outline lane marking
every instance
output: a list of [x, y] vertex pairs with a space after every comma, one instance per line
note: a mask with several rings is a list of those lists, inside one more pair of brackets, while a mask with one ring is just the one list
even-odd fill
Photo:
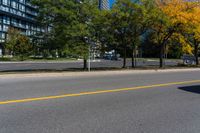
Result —
[[10, 104], [19, 103], [31, 102], [36, 101], [40, 101], [54, 99], [59, 99], [69, 97], [74, 97], [88, 95], [100, 94], [107, 93], [111, 93], [127, 91], [134, 90], [143, 89], [147, 89], [157, 87], [163, 87], [167, 86], [178, 85], [194, 83], [200, 83], [200, 80], [191, 80], [193, 81], [189, 81], [173, 82], [161, 84], [157, 84], [145, 86], [140, 86], [129, 88], [124, 88], [108, 90], [93, 91], [89, 92], [83, 92], [71, 94], [67, 94], [51, 96], [38, 97], [34, 98], [29, 98], [16, 100], [12, 100], [0, 101], [0, 105]]

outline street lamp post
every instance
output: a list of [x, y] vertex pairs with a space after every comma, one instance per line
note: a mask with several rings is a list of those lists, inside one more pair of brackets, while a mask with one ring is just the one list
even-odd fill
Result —
[[91, 69], [91, 57], [90, 59], [91, 56], [90, 55], [91, 49], [89, 44], [89, 48], [88, 52], [89, 50], [88, 59], [88, 70], [90, 73]]
[[91, 70], [91, 42], [89, 38], [87, 37], [85, 37], [87, 43], [89, 44], [88, 49], [88, 61], [87, 65], [89, 73]]

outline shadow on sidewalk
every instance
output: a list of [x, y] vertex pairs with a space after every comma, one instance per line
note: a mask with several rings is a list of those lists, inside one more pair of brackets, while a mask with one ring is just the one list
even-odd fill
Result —
[[200, 94], [200, 85], [195, 85], [193, 86], [189, 86], [179, 87], [178, 89], [189, 92]]

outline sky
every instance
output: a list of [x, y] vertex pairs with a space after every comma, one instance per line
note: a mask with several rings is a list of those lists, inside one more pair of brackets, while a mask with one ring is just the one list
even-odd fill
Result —
[[110, 0], [110, 6], [112, 6], [112, 4], [113, 4], [115, 0]]

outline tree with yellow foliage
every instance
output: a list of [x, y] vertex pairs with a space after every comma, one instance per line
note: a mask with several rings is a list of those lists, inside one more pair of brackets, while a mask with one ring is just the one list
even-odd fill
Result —
[[190, 43], [193, 47], [194, 50], [193, 50], [196, 60], [196, 65], [199, 65], [198, 55], [198, 51], [200, 40], [200, 14], [199, 16], [200, 12], [200, 1], [198, 0], [190, 2], [188, 2], [184, 3], [188, 6], [186, 7], [191, 7], [187, 10], [189, 11], [183, 15], [185, 15], [185, 34], [187, 35], [186, 38]]
[[159, 0], [155, 0], [156, 3], [154, 3], [158, 6], [157, 10], [154, 15], [154, 25], [152, 27], [153, 32], [155, 33], [154, 35], [154, 39], [155, 43], [159, 45], [160, 49], [160, 67], [162, 68], [164, 65], [164, 57], [166, 46], [169, 40], [173, 35], [173, 34], [177, 32], [181, 24], [173, 22], [172, 20], [172, 16], [168, 15], [167, 15], [166, 11], [168, 11], [167, 9], [171, 6], [170, 3], [166, 2], [162, 2]]
[[194, 4], [198, 5], [193, 8], [193, 14], [190, 16], [192, 16], [188, 23], [187, 32], [191, 37], [189, 38], [193, 40], [192, 42], [194, 47], [194, 53], [196, 60], [196, 65], [199, 65], [198, 55], [198, 51], [200, 40], [200, 14], [199, 16], [200, 12], [200, 2], [198, 1], [192, 3], [196, 3]]
[[199, 15], [199, 1], [195, 1], [191, 2], [183, 0], [167, 0], [163, 1], [159, 0], [155, 0], [155, 1], [159, 8], [158, 9], [158, 17], [155, 24], [153, 28], [156, 34], [157, 42], [160, 46], [160, 67], [163, 67], [163, 58], [165, 51], [166, 46], [169, 40], [173, 38], [175, 38], [180, 41], [184, 50], [187, 52], [189, 52], [192, 50], [187, 40], [184, 39], [187, 39], [183, 37], [183, 34], [188, 33], [192, 33], [194, 31], [199, 23], [198, 21], [200, 20]]

